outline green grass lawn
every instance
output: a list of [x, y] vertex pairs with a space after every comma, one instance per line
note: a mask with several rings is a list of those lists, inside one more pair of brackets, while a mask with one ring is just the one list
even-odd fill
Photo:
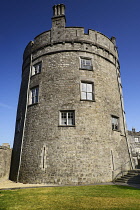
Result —
[[41, 210], [47, 209], [58, 210], [70, 210], [93, 209], [140, 209], [140, 190], [133, 188], [124, 186], [106, 185], [97, 185], [95, 186], [83, 186], [61, 187], [54, 187], [38, 188], [11, 190], [6, 190], [0, 191], [0, 210], [30, 210], [38, 209]]

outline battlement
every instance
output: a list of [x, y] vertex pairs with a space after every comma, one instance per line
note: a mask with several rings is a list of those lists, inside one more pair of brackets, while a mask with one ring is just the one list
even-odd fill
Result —
[[[88, 46], [85, 46], [84, 50], [89, 50], [90, 48], [91, 53], [94, 53], [101, 54], [101, 56], [104, 56], [104, 52], [99, 52], [100, 50], [105, 51], [105, 55], [110, 54], [115, 58], [113, 59], [118, 60], [118, 54], [116, 46], [116, 41], [115, 37], [108, 38], [108, 37], [101, 33], [97, 31], [90, 29], [89, 29], [87, 35], [83, 27], [65, 27], [66, 22], [65, 13], [65, 5], [61, 4], [60, 4], [53, 6], [52, 29], [44, 32], [35, 37], [34, 41], [30, 42], [25, 49], [23, 57], [24, 62], [31, 54], [37, 53], [36, 52], [45, 48], [51, 46], [51, 48], [49, 48], [49, 53], [56, 51], [57, 51], [56, 47], [57, 44], [61, 44], [65, 45], [65, 43], [71, 43], [73, 46], [73, 50], [79, 50], [83, 50], [83, 46], [82, 48], [78, 47], [78, 49], [75, 45], [76, 42], [82, 45], [85, 44]], [[72, 49], [67, 46], [67, 49], [65, 47], [61, 47], [62, 51], [63, 49], [67, 50], [71, 50]], [[47, 52], [44, 53], [48, 53], [48, 49]], [[55, 46], [53, 49], [54, 44]]]
[[[82, 27], [67, 27], [57, 30], [57, 29], [44, 32], [35, 37], [34, 41], [30, 42], [25, 49], [23, 59], [26, 60], [28, 56], [32, 53], [33, 54], [38, 51], [46, 48], [50, 50], [48, 51], [47, 49], [47, 53], [54, 53], [54, 48], [52, 47], [58, 44], [62, 44], [64, 45], [67, 43], [71, 43], [73, 46], [73, 50], [80, 50], [78, 46], [78, 49], [75, 44], [79, 43], [83, 51], [83, 44], [87, 45], [84, 49], [86, 51], [91, 51], [91, 53], [101, 54], [103, 56], [107, 54], [109, 55], [110, 53], [114, 58], [114, 59], [118, 60], [118, 54], [116, 46], [113, 42], [114, 42], [114, 37], [110, 39], [108, 37], [101, 33], [94, 30], [89, 29], [87, 34], [84, 33], [84, 28]], [[72, 50], [71, 48], [67, 48], [67, 50]], [[66, 47], [63, 47], [60, 49], [64, 48], [66, 51]], [[55, 46], [55, 50], [56, 52], [56, 48]], [[51, 46], [50, 47], [50, 48], [47, 47]]]

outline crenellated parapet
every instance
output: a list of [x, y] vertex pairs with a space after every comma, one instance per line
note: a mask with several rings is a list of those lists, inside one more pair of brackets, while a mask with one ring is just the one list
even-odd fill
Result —
[[65, 15], [65, 6], [62, 4], [57, 4], [59, 5], [54, 5], [53, 9], [52, 26], [51, 30], [47, 31], [44, 32], [35, 37], [34, 41], [30, 42], [25, 49], [23, 57], [23, 71], [25, 66], [30, 62], [31, 53], [34, 59], [39, 56], [43, 56], [44, 55], [58, 53], [61, 49], [61, 53], [63, 51], [82, 51], [88, 52], [92, 54], [95, 54], [104, 58], [111, 62], [115, 65], [118, 63], [118, 54], [116, 45], [116, 41], [115, 37], [108, 38], [108, 37], [101, 33], [97, 31], [89, 29], [87, 35], [83, 27], [65, 27], [66, 20]]
[[106, 36], [94, 30], [88, 30], [88, 34], [84, 34], [84, 28], [80, 27], [67, 27], [60, 30], [57, 30], [57, 28], [54, 30], [47, 31], [35, 37], [34, 41], [30, 42], [25, 49], [24, 54], [24, 62], [32, 55], [36, 54], [38, 56], [36, 57], [41, 56], [48, 54], [47, 53], [51, 54], [60, 51], [83, 51], [98, 55], [99, 56], [103, 57], [109, 61], [115, 64], [118, 60], [118, 54], [116, 46], [114, 41], [114, 37], [110, 39]]

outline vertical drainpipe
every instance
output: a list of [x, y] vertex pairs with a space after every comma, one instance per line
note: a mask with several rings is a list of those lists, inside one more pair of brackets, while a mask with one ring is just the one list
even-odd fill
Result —
[[[23, 142], [25, 129], [26, 118], [27, 114], [27, 110], [29, 98], [29, 88], [31, 75], [32, 69], [32, 54], [31, 52], [30, 59], [30, 64], [29, 75], [27, 88], [26, 101], [25, 113], [24, 118], [23, 130], [21, 144], [21, 148], [20, 155], [19, 164], [17, 178], [17, 183], [19, 180], [19, 175], [21, 164], [21, 159], [23, 146]], [[34, 42], [30, 43], [33, 44], [33, 43]]]

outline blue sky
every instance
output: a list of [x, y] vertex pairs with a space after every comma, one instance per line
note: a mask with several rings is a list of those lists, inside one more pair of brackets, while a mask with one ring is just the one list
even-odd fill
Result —
[[130, 131], [134, 126], [138, 132], [140, 129], [140, 55], [140, 8], [140, 0], [62, 0], [11, 0], [13, 1], [6, 0], [1, 1], [0, 12], [0, 28], [1, 26], [0, 41], [1, 50], [0, 54], [1, 62], [0, 74], [1, 72], [0, 81], [1, 90], [0, 105], [0, 145], [3, 143], [8, 143], [13, 144], [16, 114], [20, 84], [21, 80], [22, 58], [24, 49], [30, 40], [33, 40], [35, 36], [51, 28], [52, 6], [55, 4], [64, 3], [66, 6], [66, 14], [67, 26], [78, 26], [85, 27], [85, 32], [89, 29], [93, 29], [99, 31], [109, 37], [114, 36], [117, 38], [117, 44], [119, 52], [119, 57], [121, 68], [121, 73], [124, 97], [125, 110], [126, 112], [127, 126]]

